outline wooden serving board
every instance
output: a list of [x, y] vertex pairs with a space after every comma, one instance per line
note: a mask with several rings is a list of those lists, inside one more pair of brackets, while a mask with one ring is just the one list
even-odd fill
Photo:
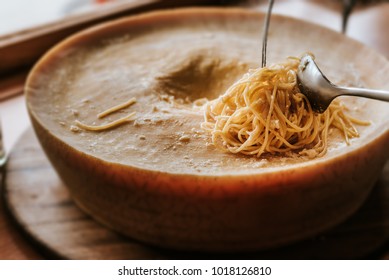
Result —
[[389, 232], [389, 162], [370, 196], [362, 208], [345, 223], [320, 236], [275, 250], [237, 254], [211, 254], [187, 252], [177, 252], [156, 248], [122, 236], [100, 225], [75, 206], [65, 186], [58, 177], [42, 150], [32, 130], [28, 129], [16, 145], [10, 156], [7, 166], [3, 196], [8, 211], [19, 227], [31, 241], [35, 243], [46, 256], [52, 258], [79, 259], [344, 259], [367, 258], [389, 258], [388, 250]]

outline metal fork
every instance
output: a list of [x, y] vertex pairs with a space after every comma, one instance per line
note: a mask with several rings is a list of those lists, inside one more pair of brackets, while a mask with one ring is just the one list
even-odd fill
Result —
[[337, 86], [330, 82], [318, 67], [310, 55], [306, 55], [302, 57], [297, 73], [298, 86], [300, 90], [308, 99], [314, 112], [323, 113], [328, 107], [334, 98], [343, 95], [348, 95], [364, 97], [389, 102], [389, 91], [360, 88], [341, 87]]

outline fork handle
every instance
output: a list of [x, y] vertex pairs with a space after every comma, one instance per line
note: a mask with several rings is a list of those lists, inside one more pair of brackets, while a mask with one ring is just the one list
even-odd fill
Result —
[[347, 95], [363, 97], [389, 102], [389, 91], [359, 88], [343, 87], [337, 87], [339, 95]]

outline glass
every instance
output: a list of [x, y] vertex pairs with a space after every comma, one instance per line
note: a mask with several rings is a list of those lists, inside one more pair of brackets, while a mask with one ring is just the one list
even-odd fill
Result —
[[5, 164], [6, 160], [6, 155], [3, 143], [2, 131], [1, 120], [0, 118], [0, 170], [1, 172]]

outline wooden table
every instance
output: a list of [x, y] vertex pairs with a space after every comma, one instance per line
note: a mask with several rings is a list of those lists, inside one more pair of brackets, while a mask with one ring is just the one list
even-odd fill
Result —
[[[389, 3], [382, 3], [371, 6], [358, 8], [351, 17], [349, 22], [348, 35], [364, 43], [389, 58], [389, 36], [387, 36], [387, 28], [389, 25]], [[330, 1], [321, 1], [278, 1], [274, 7], [274, 13], [282, 14], [300, 18], [312, 21], [338, 31], [340, 30], [341, 22], [339, 1]], [[42, 256], [37, 249], [30, 244], [20, 233], [5, 214], [2, 201], [0, 201], [0, 259], [40, 259]], [[16, 141], [20, 136], [30, 125], [23, 95], [19, 95], [0, 101], [0, 114], [3, 131], [5, 146], [8, 152], [11, 150]], [[251, 8], [262, 10], [266, 10], [266, 2], [257, 6]], [[389, 259], [389, 251], [385, 257]], [[20, 81], [18, 87], [22, 86]]]

